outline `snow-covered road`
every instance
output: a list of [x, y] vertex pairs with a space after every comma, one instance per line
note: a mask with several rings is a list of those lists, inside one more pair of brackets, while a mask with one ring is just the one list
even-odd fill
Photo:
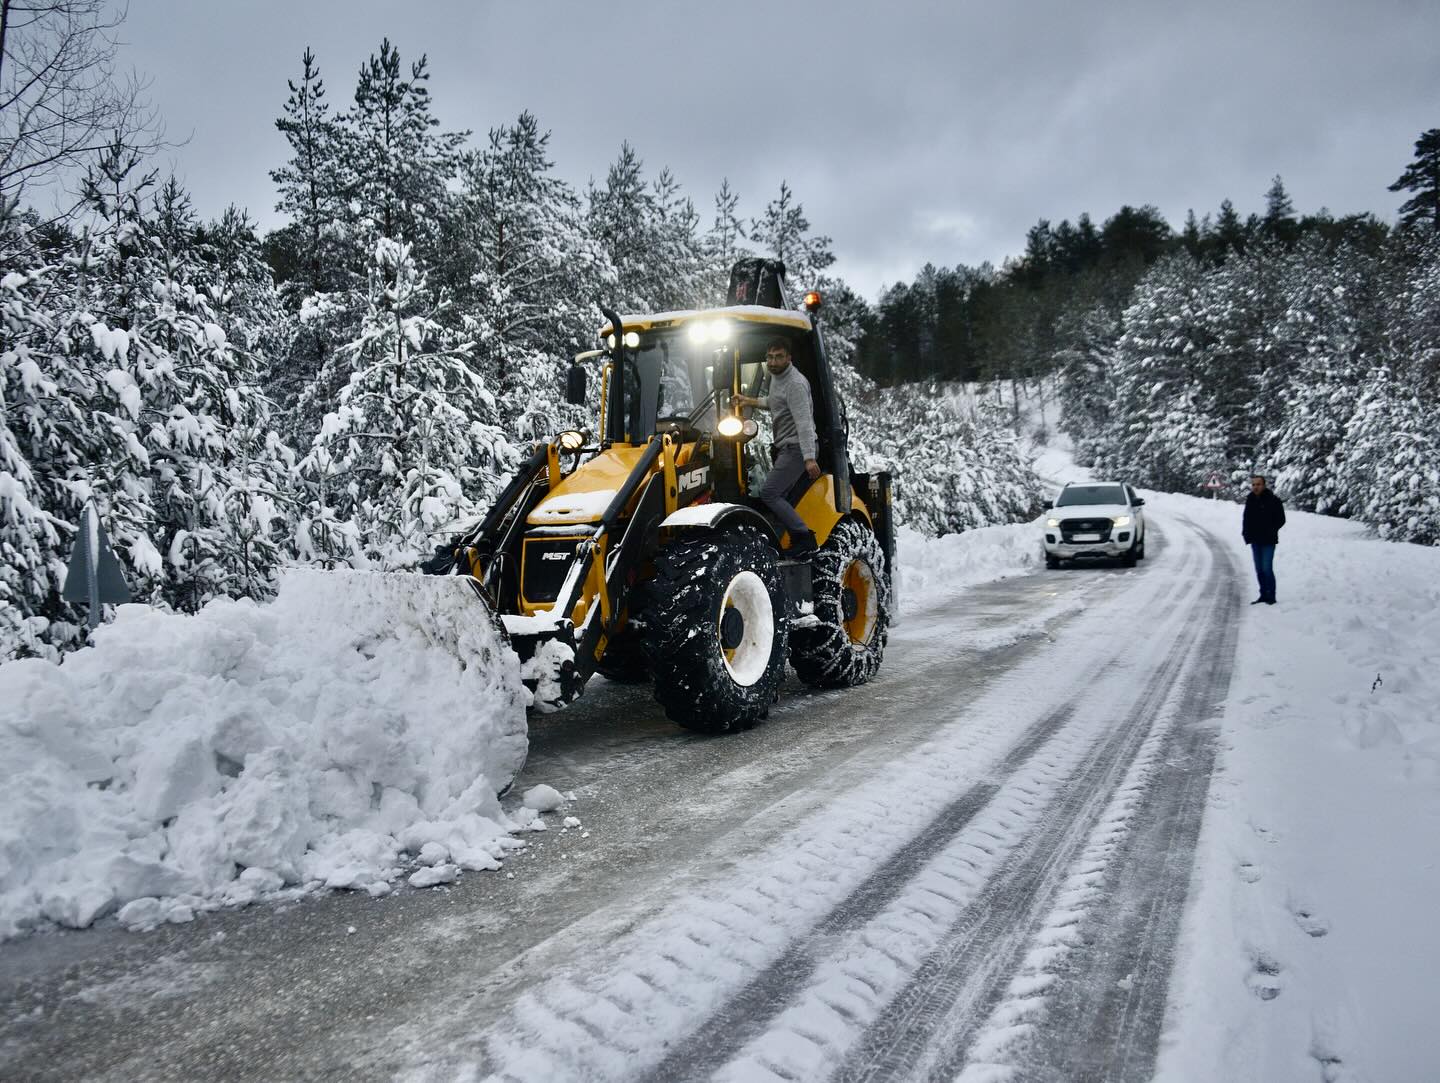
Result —
[[700, 740], [665, 723], [644, 689], [602, 684], [573, 711], [536, 722], [523, 785], [545, 782], [571, 794], [580, 826], [545, 836], [498, 875], [470, 876], [454, 887], [375, 900], [351, 894], [305, 899], [287, 910], [253, 909], [133, 938], [109, 928], [19, 941], [0, 954], [0, 1075], [34, 1078], [284, 1078], [344, 1072], [416, 1078], [885, 1078], [1000, 1075], [1011, 1065], [1082, 1076], [1103, 1063], [1115, 1078], [1147, 1078], [1154, 1066], [1175, 942], [1214, 754], [1212, 718], [1223, 698], [1234, 648], [1238, 571], [1224, 549], [1191, 521], [1157, 515], [1150, 559], [1135, 570], [1095, 568], [1006, 579], [910, 614], [894, 634], [880, 680], [858, 691], [812, 694], [795, 685], [764, 727], [724, 740]]

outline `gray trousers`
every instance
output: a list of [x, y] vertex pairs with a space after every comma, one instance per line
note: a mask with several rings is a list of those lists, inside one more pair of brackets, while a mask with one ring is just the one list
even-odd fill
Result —
[[764, 481], [758, 494], [760, 500], [765, 504], [792, 536], [809, 533], [810, 529], [784, 496], [806, 472], [805, 462], [798, 444], [785, 444], [775, 448], [772, 468]]

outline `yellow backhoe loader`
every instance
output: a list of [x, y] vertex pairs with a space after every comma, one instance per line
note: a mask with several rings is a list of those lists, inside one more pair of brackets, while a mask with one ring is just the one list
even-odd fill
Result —
[[[780, 262], [748, 258], [733, 268], [727, 308], [625, 316], [606, 310], [598, 348], [578, 356], [567, 373], [567, 401], [585, 404], [590, 370], [597, 369], [601, 384], [595, 432], [566, 431], [534, 449], [481, 522], [443, 547], [432, 569], [472, 577], [474, 587], [500, 618], [540, 709], [555, 709], [574, 700], [595, 671], [617, 681], [650, 681], [669, 718], [696, 731], [719, 733], [748, 728], [766, 716], [779, 694], [787, 658], [801, 680], [824, 688], [860, 685], [876, 673], [886, 644], [895, 547], [890, 474], [853, 472], [848, 455], [846, 417], [826, 355], [817, 293], [791, 308]], [[787, 560], [789, 537], [754, 496], [770, 464], [760, 421], [734, 405], [734, 396], [763, 393], [766, 343], [782, 336], [812, 389], [821, 477], [802, 479], [790, 496], [820, 546], [809, 560]]]

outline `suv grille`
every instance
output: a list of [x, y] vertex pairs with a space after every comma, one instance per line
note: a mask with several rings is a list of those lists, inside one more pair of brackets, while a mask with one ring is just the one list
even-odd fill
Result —
[[1109, 540], [1113, 523], [1110, 518], [1074, 518], [1062, 520], [1060, 526], [1063, 540], [1067, 543], [1073, 542], [1075, 534], [1087, 534], [1098, 535], [1101, 542]]

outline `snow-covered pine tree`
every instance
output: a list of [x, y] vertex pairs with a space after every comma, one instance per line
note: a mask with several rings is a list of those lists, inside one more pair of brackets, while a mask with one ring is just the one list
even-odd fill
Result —
[[1415, 143], [1413, 159], [1401, 175], [1388, 189], [1392, 192], [1408, 191], [1414, 193], [1399, 209], [1399, 218], [1403, 226], [1426, 230], [1433, 236], [1440, 235], [1440, 128], [1433, 128], [1422, 133]]
[[664, 287], [657, 282], [651, 227], [654, 218], [653, 193], [644, 183], [641, 160], [629, 143], [625, 141], [615, 162], [609, 167], [603, 188], [591, 181], [587, 201], [587, 228], [605, 252], [616, 273], [615, 302], [619, 308], [632, 311], [656, 311], [654, 303]]
[[280, 296], [295, 325], [285, 351], [272, 353], [265, 377], [266, 389], [285, 414], [282, 427], [291, 435], [311, 433], [319, 415], [302, 418], [294, 415], [300, 396], [313, 381], [337, 341], [349, 341], [359, 318], [335, 303], [363, 279], [363, 262], [357, 258], [357, 240], [345, 191], [342, 165], [346, 150], [342, 125], [331, 113], [323, 81], [313, 51], [304, 50], [300, 79], [287, 82], [290, 93], [275, 123], [291, 147], [291, 159], [271, 173], [278, 195], [275, 209], [289, 217], [289, 223], [267, 237], [267, 251], [281, 281]]
[[548, 137], [532, 114], [522, 113], [514, 125], [491, 130], [486, 149], [466, 156], [458, 211], [449, 222], [451, 260], [448, 267], [466, 333], [476, 341], [473, 363], [497, 394], [507, 433], [520, 440], [544, 439], [566, 424], [578, 424], [580, 416], [563, 402], [564, 369], [573, 353], [591, 346], [599, 318], [593, 298], [613, 287], [614, 273], [603, 250], [585, 229], [579, 198], [570, 186], [553, 174], [548, 151]]
[[303, 557], [321, 562], [411, 568], [432, 549], [432, 533], [446, 523], [490, 503], [515, 454], [497, 422], [495, 397], [471, 361], [472, 343], [460, 341], [444, 319], [448, 299], [432, 295], [408, 245], [385, 236], [377, 240], [370, 277], [367, 311], [359, 337], [340, 352], [352, 369], [335, 410], [327, 415], [301, 470], [313, 488], [316, 511], [299, 525], [297, 543]]
[[1158, 261], [1135, 289], [1132, 303], [1124, 312], [1121, 334], [1115, 344], [1111, 368], [1116, 394], [1110, 423], [1103, 436], [1104, 453], [1097, 455], [1096, 468], [1144, 486], [1186, 492], [1197, 491], [1209, 474], [1227, 467], [1220, 419], [1211, 411], [1215, 391], [1206, 386], [1198, 355], [1210, 345], [1212, 313], [1207, 310], [1201, 268], [1183, 252]]
[[[153, 213], [135, 222], [134, 252], [120, 281], [124, 290], [126, 274], [148, 286], [131, 294], [129, 350], [114, 349], [109, 359], [118, 366], [105, 378], [130, 420], [148, 466], [148, 522], [135, 524], [161, 557], [158, 566], [138, 535], [131, 540], [132, 557], [154, 595], [179, 608], [193, 610], [219, 595], [265, 596], [271, 589], [287, 525], [278, 504], [287, 483], [287, 457], [269, 429], [268, 402], [258, 390], [259, 357], [244, 342], [266, 317], [265, 311], [247, 313], [247, 304], [262, 304], [267, 295], [253, 251], [248, 265], [218, 267], [206, 259], [208, 247], [185, 192], [172, 177], [156, 193]], [[240, 238], [225, 237], [227, 259], [237, 258]], [[232, 343], [221, 320], [241, 332], [241, 342]], [[91, 334], [104, 353], [101, 334]]]
[[1104, 450], [1105, 435], [1111, 425], [1114, 397], [1113, 350], [1121, 328], [1119, 315], [1103, 304], [1072, 310], [1062, 316], [1056, 328], [1060, 345], [1053, 362], [1060, 378], [1061, 415], [1058, 424], [1070, 437], [1077, 462], [1089, 467]]
[[590, 184], [586, 222], [591, 233], [607, 255], [616, 272], [616, 302], [622, 310], [652, 312], [695, 307], [703, 301], [705, 286], [703, 281], [704, 253], [698, 230], [698, 215], [668, 169], [663, 169], [653, 184], [645, 184], [642, 161], [627, 141], [609, 169], [604, 187]]
[[1423, 403], [1413, 389], [1397, 382], [1389, 367], [1379, 366], [1368, 377], [1345, 434], [1341, 451], [1334, 457], [1338, 484], [1346, 496], [1340, 512], [1373, 523], [1382, 538], [1432, 545], [1440, 544], [1440, 440], [1434, 432], [1433, 407]]
[[291, 148], [290, 160], [269, 174], [277, 189], [276, 210], [291, 220], [273, 243], [283, 245], [289, 291], [299, 297], [346, 288], [347, 263], [340, 228], [348, 210], [342, 185], [341, 160], [344, 152], [340, 125], [332, 116], [324, 85], [313, 51], [307, 47], [303, 54], [300, 80], [286, 83], [290, 93], [275, 124]]
[[1273, 244], [1292, 245], [1299, 237], [1299, 224], [1296, 217], [1293, 203], [1281, 177], [1277, 173], [1265, 195], [1266, 211], [1260, 222], [1261, 237]]
[[654, 247], [657, 269], [656, 282], [661, 291], [653, 302], [658, 310], [672, 310], [699, 307], [703, 302], [705, 291], [705, 261], [704, 242], [698, 231], [699, 218], [692, 201], [684, 194], [669, 168], [665, 166], [658, 174], [652, 188], [654, 216], [653, 225]]
[[1281, 267], [1284, 302], [1278, 324], [1268, 332], [1281, 346], [1277, 351], [1293, 358], [1285, 385], [1277, 389], [1282, 402], [1281, 417], [1262, 434], [1259, 458], [1274, 474], [1272, 485], [1296, 508], [1333, 514], [1346, 501], [1334, 469], [1334, 457], [1355, 407], [1357, 389], [1364, 382], [1367, 360], [1362, 324], [1364, 297], [1370, 292], [1375, 272], [1374, 260], [1347, 244], [1332, 253], [1315, 237], [1302, 242]]
[[746, 238], [744, 226], [739, 216], [739, 196], [730, 186], [728, 178], [724, 178], [714, 200], [714, 214], [711, 226], [703, 238], [702, 249], [705, 268], [702, 278], [702, 294], [698, 303], [703, 307], [724, 305], [728, 288], [730, 271], [736, 261], [750, 252], [744, 245]]
[[[431, 268], [441, 254], [442, 224], [452, 210], [453, 199], [447, 187], [458, 171], [462, 146], [470, 132], [441, 132], [428, 93], [429, 72], [426, 56], [405, 69], [398, 50], [385, 38], [378, 55], [372, 54], [360, 68], [352, 108], [340, 116], [331, 129], [322, 129], [326, 141], [334, 135], [332, 156], [329, 142], [322, 142], [318, 164], [322, 194], [329, 189], [339, 201], [342, 224], [329, 230], [330, 279], [321, 284], [327, 287], [299, 297], [299, 324], [291, 369], [301, 373], [297, 381], [286, 377], [276, 387], [277, 396], [296, 394], [288, 435], [300, 445], [308, 444], [324, 415], [335, 408], [340, 388], [331, 378], [346, 371], [346, 364], [331, 364], [336, 347], [356, 339], [365, 310], [366, 282], [377, 236], [405, 240], [420, 265]], [[299, 182], [306, 181], [301, 162], [294, 167]]]
[[359, 227], [358, 236], [402, 239], [414, 248], [416, 258], [428, 266], [434, 262], [438, 225], [449, 210], [448, 182], [458, 173], [462, 146], [470, 132], [439, 132], [440, 122], [432, 113], [428, 89], [428, 59], [423, 55], [404, 72], [399, 52], [387, 39], [360, 69], [352, 108], [342, 119], [344, 153], [340, 167], [341, 185]]
[[762, 216], [751, 221], [750, 238], [762, 253], [784, 261], [787, 268], [787, 277], [793, 289], [800, 292], [821, 287], [827, 269], [835, 262], [830, 236], [811, 235], [809, 222], [804, 213], [803, 206], [787, 183], [782, 181], [778, 196], [768, 203]]
[[[30, 462], [41, 455], [42, 470], [53, 453], [63, 454], [63, 441], [85, 425], [84, 415], [70, 398], [59, 393], [65, 367], [49, 349], [56, 323], [44, 305], [57, 276], [55, 267], [35, 259], [33, 246], [16, 241], [0, 284], [0, 326], [4, 330], [0, 361], [0, 505], [0, 661], [22, 656], [53, 654], [55, 637], [63, 643], [77, 634], [73, 625], [52, 627], [52, 620], [65, 617], [57, 595], [64, 577], [63, 527], [47, 509], [47, 493], [54, 479], [36, 475]], [[10, 231], [25, 227], [0, 209], [0, 243], [11, 244]], [[29, 250], [31, 259], [17, 258], [20, 249]]]

